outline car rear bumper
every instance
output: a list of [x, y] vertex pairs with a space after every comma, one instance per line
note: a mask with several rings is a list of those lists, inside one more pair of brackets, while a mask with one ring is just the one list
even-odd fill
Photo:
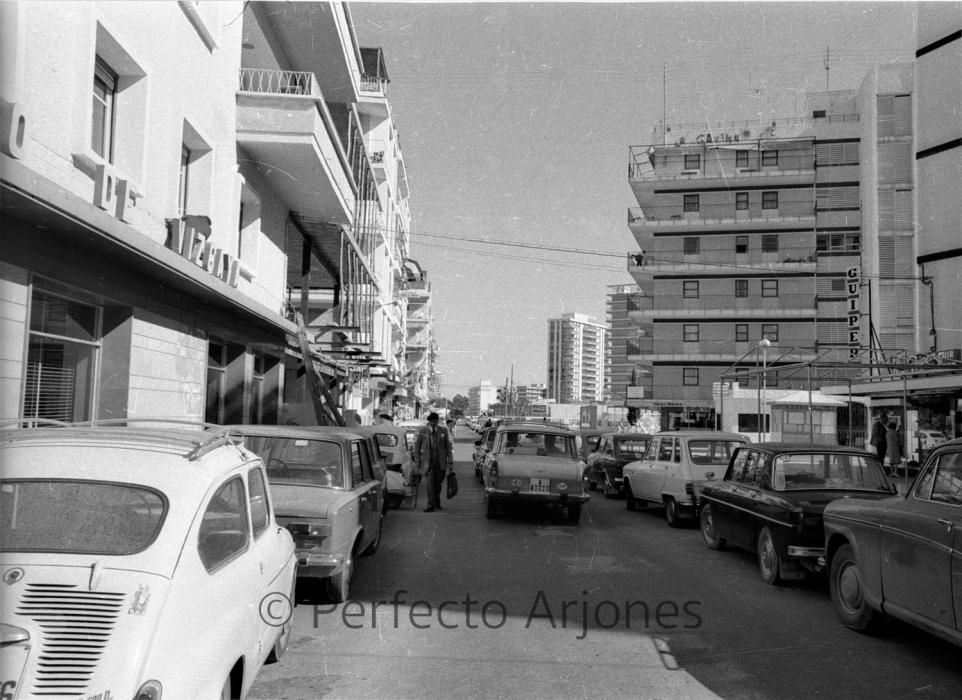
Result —
[[789, 545], [786, 550], [787, 556], [795, 558], [824, 558], [825, 552], [824, 547], [816, 547]]
[[343, 556], [335, 554], [298, 551], [296, 555], [297, 559], [297, 578], [323, 579], [338, 574], [344, 567], [347, 559]]
[[583, 503], [590, 500], [590, 496], [585, 493], [565, 493], [553, 492], [545, 493], [539, 492], [523, 491], [519, 488], [509, 490], [486, 487], [485, 492], [488, 498], [503, 499], [519, 502], [538, 503], [546, 504], [555, 503], [562, 505], [569, 503]]

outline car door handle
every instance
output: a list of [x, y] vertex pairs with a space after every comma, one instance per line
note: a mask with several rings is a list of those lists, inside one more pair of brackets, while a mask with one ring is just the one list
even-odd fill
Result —
[[945, 526], [950, 530], [954, 527], [954, 522], [950, 520], [946, 519], [938, 519], [938, 521], [937, 522]]

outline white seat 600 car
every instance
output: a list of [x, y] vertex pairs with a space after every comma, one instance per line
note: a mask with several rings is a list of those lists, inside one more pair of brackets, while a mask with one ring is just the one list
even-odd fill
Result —
[[205, 432], [198, 428], [77, 426], [0, 429], [0, 578], [2, 645], [0, 663], [3, 698], [52, 697], [136, 698], [140, 700], [243, 698], [263, 663], [282, 657], [289, 640], [296, 566], [292, 536], [274, 522], [263, 462], [225, 431]]

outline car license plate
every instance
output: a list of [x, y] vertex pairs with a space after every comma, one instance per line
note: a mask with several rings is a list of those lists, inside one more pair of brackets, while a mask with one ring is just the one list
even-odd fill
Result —
[[550, 485], [550, 479], [536, 478], [531, 478], [529, 486], [529, 492], [548, 493]]
[[17, 690], [23, 674], [30, 648], [22, 644], [14, 644], [0, 648], [0, 687], [4, 692], [3, 697], [18, 697]]

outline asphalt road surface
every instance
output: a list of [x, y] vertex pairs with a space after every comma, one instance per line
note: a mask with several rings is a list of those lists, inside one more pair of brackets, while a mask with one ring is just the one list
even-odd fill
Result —
[[[351, 593], [354, 604], [328, 606], [308, 588], [300, 588], [291, 645], [282, 662], [263, 668], [250, 697], [256, 700], [331, 697], [526, 697], [921, 698], [962, 698], [962, 649], [895, 622], [879, 637], [859, 635], [838, 625], [824, 580], [774, 587], [761, 582], [754, 555], [740, 551], [709, 551], [695, 528], [675, 530], [666, 526], [661, 508], [628, 513], [623, 502], [594, 492], [579, 525], [569, 525], [547, 513], [517, 513], [500, 520], [485, 519], [482, 493], [471, 466], [474, 432], [458, 427], [455, 457], [461, 492], [439, 512], [423, 513], [423, 490], [416, 510], [410, 502], [388, 513], [379, 552], [357, 562]], [[652, 638], [665, 639], [673, 655], [659, 654]], [[670, 671], [673, 657], [682, 668]]]

